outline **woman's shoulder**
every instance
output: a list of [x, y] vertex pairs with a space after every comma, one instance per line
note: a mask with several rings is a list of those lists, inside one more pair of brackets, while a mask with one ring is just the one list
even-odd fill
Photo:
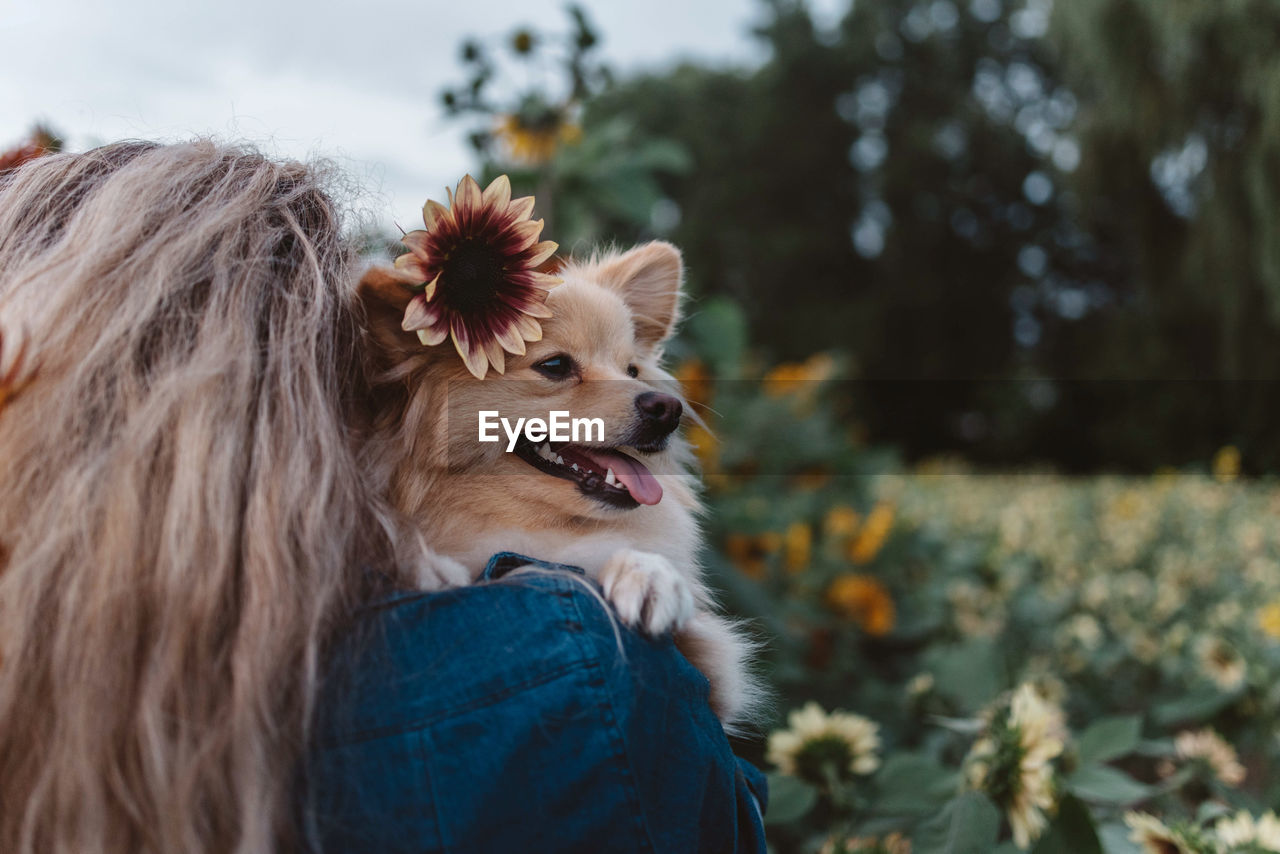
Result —
[[665, 638], [648, 639], [620, 627], [596, 587], [579, 573], [523, 558], [537, 567], [495, 581], [433, 593], [398, 593], [368, 608], [335, 647], [307, 773], [310, 793], [309, 833], [330, 851], [544, 850], [693, 851], [707, 832], [737, 836], [735, 793], [743, 775], [706, 700], [707, 682]]

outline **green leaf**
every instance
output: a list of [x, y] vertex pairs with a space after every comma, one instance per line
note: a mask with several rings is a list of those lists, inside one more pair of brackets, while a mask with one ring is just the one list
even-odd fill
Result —
[[977, 711], [996, 696], [1004, 686], [1005, 661], [1002, 652], [992, 639], [978, 638], [960, 644], [933, 650], [928, 656], [929, 668], [935, 678], [936, 691], [956, 701], [967, 712]]
[[817, 800], [817, 793], [813, 786], [789, 775], [770, 773], [768, 779], [769, 800], [768, 809], [764, 818], [766, 824], [771, 825], [787, 824], [803, 818], [812, 808]]
[[1232, 809], [1226, 805], [1220, 802], [1211, 800], [1206, 800], [1199, 805], [1196, 813], [1195, 820], [1197, 824], [1207, 824], [1219, 818], [1232, 814]]
[[1109, 761], [1133, 752], [1141, 742], [1141, 716], [1129, 716], [1104, 718], [1091, 725], [1078, 739], [1077, 748], [1080, 764], [1085, 765]]
[[710, 363], [713, 375], [720, 377], [734, 377], [738, 375], [746, 348], [748, 335], [746, 318], [741, 308], [730, 299], [719, 297], [713, 297], [691, 305], [688, 309], [690, 313], [685, 325], [685, 332], [695, 343], [696, 350]]
[[1067, 778], [1066, 785], [1072, 793], [1087, 801], [1120, 805], [1133, 803], [1151, 796], [1154, 790], [1150, 787], [1135, 780], [1117, 769], [1102, 765], [1089, 765], [1081, 768]]
[[1141, 848], [1129, 838], [1131, 831], [1127, 826], [1119, 822], [1112, 822], [1099, 827], [1099, 836], [1104, 854], [1142, 854]]
[[1152, 712], [1153, 721], [1161, 727], [1176, 724], [1198, 723], [1206, 720], [1233, 703], [1239, 697], [1239, 692], [1224, 693], [1217, 689], [1205, 686], [1195, 691], [1185, 697], [1158, 705]]
[[1049, 827], [1033, 849], [1033, 854], [1103, 854], [1103, 849], [1094, 825], [1093, 819], [1086, 805], [1076, 798], [1068, 796], [1060, 801], [1057, 814]]
[[889, 756], [875, 778], [878, 795], [875, 802], [876, 810], [882, 812], [932, 812], [954, 792], [957, 786], [957, 773], [941, 765], [931, 757], [920, 754], [904, 753]]
[[939, 815], [918, 827], [913, 837], [913, 853], [918, 854], [989, 854], [994, 849], [1000, 826], [1001, 817], [994, 804], [980, 792], [966, 792], [951, 801]]

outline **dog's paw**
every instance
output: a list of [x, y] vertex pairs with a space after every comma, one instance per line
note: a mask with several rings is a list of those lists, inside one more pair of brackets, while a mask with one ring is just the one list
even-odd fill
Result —
[[467, 585], [472, 582], [472, 573], [460, 562], [447, 556], [428, 551], [416, 569], [415, 576], [415, 585], [419, 590], [432, 591]]
[[653, 636], [678, 628], [694, 614], [695, 601], [690, 582], [664, 557], [654, 553], [625, 549], [613, 554], [602, 569], [599, 579], [605, 595], [613, 604], [622, 620], [629, 626]]

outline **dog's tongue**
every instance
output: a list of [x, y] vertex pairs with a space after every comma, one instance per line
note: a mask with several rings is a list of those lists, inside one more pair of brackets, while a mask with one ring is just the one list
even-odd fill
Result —
[[588, 456], [603, 470], [611, 468], [619, 481], [629, 492], [634, 500], [643, 505], [657, 505], [662, 498], [663, 490], [657, 480], [641, 462], [627, 455], [609, 450], [584, 448], [580, 450]]

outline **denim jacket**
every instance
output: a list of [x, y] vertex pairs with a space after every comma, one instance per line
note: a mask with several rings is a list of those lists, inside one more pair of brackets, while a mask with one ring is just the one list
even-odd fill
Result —
[[[666, 639], [647, 639], [618, 625], [582, 571], [505, 553], [492, 558], [480, 584], [434, 593], [403, 593], [371, 607], [340, 643], [322, 696], [316, 743], [306, 763], [304, 827], [310, 847], [325, 854], [419, 852], [654, 852], [764, 852], [761, 813], [766, 795], [763, 774], [734, 755], [707, 702], [708, 682]], [[511, 569], [532, 564], [544, 571], [525, 571], [497, 580]]]

